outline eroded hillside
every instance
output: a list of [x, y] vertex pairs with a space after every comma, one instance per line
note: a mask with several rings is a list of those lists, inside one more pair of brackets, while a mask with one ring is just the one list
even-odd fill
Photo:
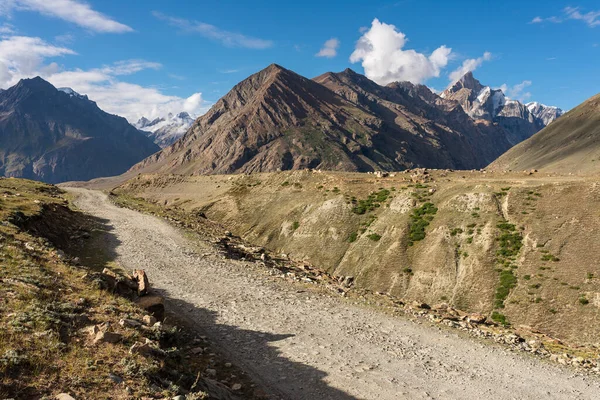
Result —
[[600, 256], [600, 247], [593, 241], [600, 222], [597, 211], [600, 200], [600, 186], [593, 180], [537, 175], [413, 170], [390, 177], [378, 177], [372, 174], [326, 173], [303, 171], [253, 175], [190, 177], [147, 175], [137, 177], [114, 191], [118, 194], [145, 199], [170, 209], [178, 209], [222, 223], [235, 234], [277, 252], [285, 253], [296, 259], [305, 259], [334, 275], [354, 277], [356, 285], [408, 300], [418, 300], [432, 304], [445, 302], [464, 310], [483, 312], [499, 322], [528, 325], [560, 338], [579, 343], [595, 343], [598, 331], [600, 296], [600, 268], [596, 262]]

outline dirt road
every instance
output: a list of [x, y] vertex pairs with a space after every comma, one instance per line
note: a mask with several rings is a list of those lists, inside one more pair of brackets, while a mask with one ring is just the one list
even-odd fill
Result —
[[111, 229], [104, 243], [113, 251], [117, 262], [128, 269], [143, 268], [148, 272], [154, 286], [169, 298], [168, 306], [193, 319], [201, 330], [228, 353], [234, 362], [250, 372], [254, 378], [286, 399], [528, 399], [597, 399], [600, 395], [600, 383], [598, 379], [577, 375], [570, 370], [495, 346], [462, 337], [455, 333], [378, 313], [329, 296], [299, 290], [296, 286], [270, 279], [266, 274], [257, 273], [244, 262], [225, 260], [207, 243], [190, 239], [181, 232], [160, 219], [114, 206], [103, 193], [84, 189], [70, 189], [79, 196], [76, 204], [84, 211], [106, 220]]

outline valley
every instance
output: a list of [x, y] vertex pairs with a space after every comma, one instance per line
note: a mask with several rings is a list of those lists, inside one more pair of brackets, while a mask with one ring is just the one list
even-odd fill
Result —
[[257, 268], [251, 261], [223, 259], [206, 237], [187, 236], [161, 219], [112, 205], [106, 194], [85, 189], [70, 189], [79, 196], [75, 202], [81, 209], [107, 221], [114, 229], [116, 262], [128, 269], [144, 266], [151, 276], [157, 276], [156, 287], [168, 296], [168, 307], [192, 319], [198, 328], [227, 350], [228, 354], [280, 398], [315, 399], [475, 398], [490, 397], [501, 399], [524, 398], [594, 398], [599, 384], [596, 378], [574, 375], [568, 370], [464, 336], [458, 331], [435, 327], [427, 323], [390, 316], [368, 307], [324, 293], [313, 285], [287, 283], [277, 279], [265, 269]]
[[544, 174], [425, 171], [418, 170], [383, 178], [372, 175], [310, 171], [232, 176], [195, 177], [167, 176], [139, 176], [112, 190], [115, 194], [144, 200], [166, 209], [180, 212], [192, 221], [201, 221], [204, 216], [221, 224], [250, 243], [306, 261], [335, 276], [352, 276], [357, 286], [410, 301], [415, 300], [430, 304], [447, 303], [462, 310], [481, 313], [516, 326], [527, 325], [553, 336], [577, 344], [596, 344], [597, 298], [600, 288], [597, 260], [600, 255], [593, 239], [600, 222], [597, 212], [600, 190], [595, 179]]

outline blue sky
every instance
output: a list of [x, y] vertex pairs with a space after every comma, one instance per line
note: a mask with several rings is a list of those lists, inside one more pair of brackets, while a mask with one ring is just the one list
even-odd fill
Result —
[[536, 101], [569, 109], [600, 91], [600, 5], [597, 1], [579, 0], [575, 3], [560, 1], [533, 2], [513, 1], [498, 2], [405, 0], [401, 1], [322, 1], [306, 0], [302, 2], [250, 1], [78, 0], [0, 0], [0, 87], [5, 88], [24, 77], [40, 75], [58, 86], [69, 86], [97, 101], [102, 108], [134, 120], [144, 115], [151, 117], [184, 109], [196, 114], [203, 112], [237, 82], [274, 62], [308, 77], [349, 67], [383, 84], [393, 80], [412, 80], [442, 91], [461, 72], [471, 70], [483, 84], [504, 88], [508, 96], [526, 101]]

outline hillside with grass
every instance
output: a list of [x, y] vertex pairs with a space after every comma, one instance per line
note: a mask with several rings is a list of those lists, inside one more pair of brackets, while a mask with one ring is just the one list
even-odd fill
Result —
[[596, 173], [600, 171], [600, 95], [596, 95], [572, 110], [529, 139], [519, 144], [508, 151], [491, 164], [487, 169], [496, 171], [505, 170], [524, 170], [535, 169], [563, 174], [568, 173]]
[[595, 181], [520, 174], [495, 174], [480, 172], [427, 171], [421, 169], [386, 177], [371, 174], [299, 172], [248, 175], [199, 177], [140, 175], [112, 191], [118, 197], [133, 202], [149, 203], [167, 213], [184, 214], [192, 226], [207, 218], [217, 222], [249, 242], [298, 260], [303, 260], [359, 287], [386, 294], [405, 301], [420, 301], [429, 304], [447, 303], [459, 309], [483, 313], [496, 322], [516, 326], [526, 325], [558, 338], [576, 343], [596, 343], [597, 325], [600, 320], [600, 268], [595, 261], [600, 258], [600, 247], [595, 245], [594, 232], [600, 221], [596, 211], [600, 201], [600, 192]]

